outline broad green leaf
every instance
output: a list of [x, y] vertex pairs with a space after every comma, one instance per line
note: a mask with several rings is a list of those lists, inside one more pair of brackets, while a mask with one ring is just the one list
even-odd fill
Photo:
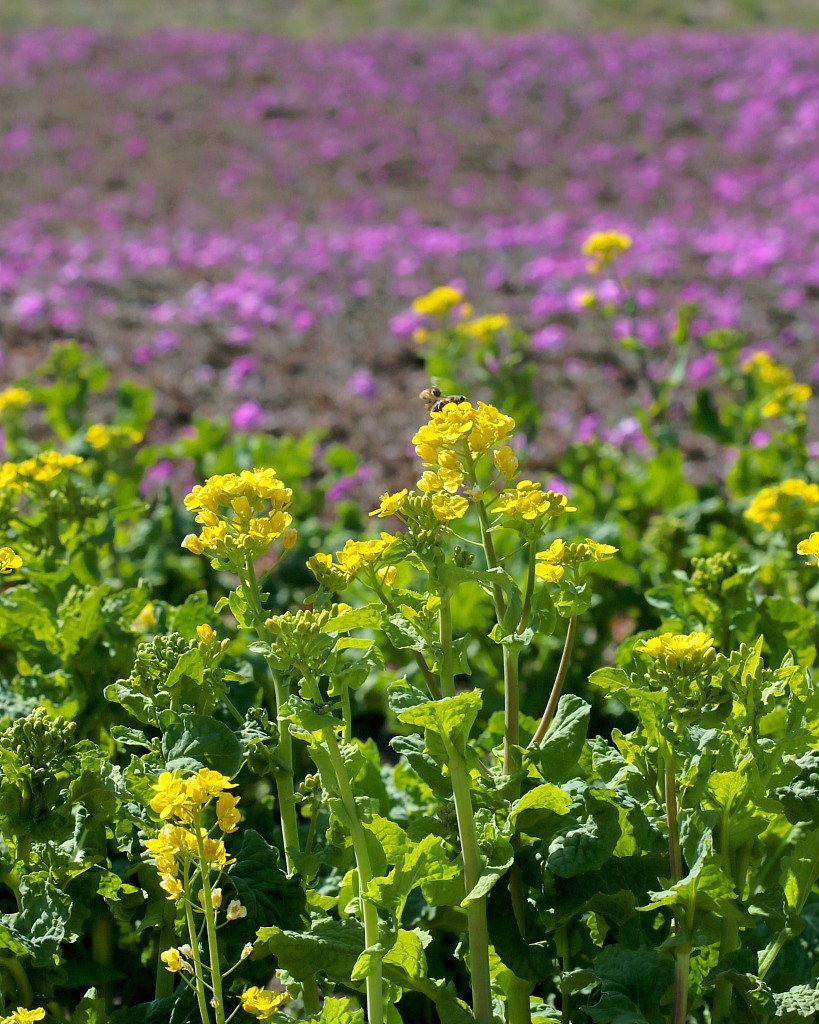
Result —
[[469, 690], [452, 697], [426, 702], [407, 709], [398, 715], [399, 720], [406, 724], [433, 731], [438, 733], [457, 750], [464, 751], [469, 733], [482, 704], [482, 693], [478, 690]]
[[543, 740], [532, 752], [540, 767], [542, 776], [549, 781], [560, 783], [571, 777], [580, 758], [587, 735], [591, 707], [575, 694], [565, 694], [560, 698], [555, 716]]
[[663, 1024], [668, 1018], [662, 1007], [663, 999], [673, 980], [673, 966], [671, 961], [650, 948], [630, 949], [607, 947], [598, 956], [594, 965], [594, 970], [601, 982], [601, 994], [599, 1000], [582, 1008], [596, 1024]]
[[530, 831], [538, 828], [540, 822], [544, 819], [548, 821], [552, 815], [564, 815], [568, 813], [572, 803], [572, 797], [557, 786], [550, 783], [546, 783], [536, 787], [528, 792], [514, 804], [511, 812], [510, 819], [521, 831], [535, 834]]
[[241, 845], [234, 853], [237, 861], [230, 866], [227, 873], [235, 889], [236, 898], [247, 910], [247, 916], [236, 921], [225, 936], [241, 946], [252, 938], [258, 928], [267, 925], [294, 925], [306, 916], [306, 900], [301, 881], [297, 876], [288, 877], [282, 868], [278, 851], [269, 845], [259, 833], [252, 829], [244, 829]]
[[612, 854], [621, 836], [618, 811], [612, 804], [593, 801], [591, 805], [592, 811], [574, 827], [554, 838], [550, 844], [546, 864], [550, 872], [565, 878], [570, 878], [583, 873], [599, 869]]
[[322, 627], [324, 632], [331, 633], [345, 632], [356, 629], [377, 629], [381, 627], [383, 622], [383, 606], [379, 603], [373, 603], [364, 606], [343, 611], [331, 619]]
[[209, 716], [185, 713], [172, 718], [162, 737], [162, 751], [168, 771], [180, 770], [194, 772], [202, 768], [210, 768], [232, 778], [239, 770], [242, 763], [242, 747], [234, 732], [225, 724]]
[[276, 957], [280, 968], [286, 970], [298, 981], [303, 981], [315, 975], [317, 969], [330, 980], [339, 983], [349, 983], [354, 966], [365, 946], [363, 926], [352, 917], [341, 921], [326, 919], [315, 922], [310, 932], [298, 932], [273, 926], [258, 929], [255, 956], [272, 955]]

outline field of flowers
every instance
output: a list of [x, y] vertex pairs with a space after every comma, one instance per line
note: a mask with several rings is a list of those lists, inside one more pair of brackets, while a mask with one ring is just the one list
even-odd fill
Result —
[[238, 428], [325, 429], [367, 455], [371, 497], [412, 472], [404, 440], [416, 420], [412, 397], [425, 384], [410, 336], [416, 320], [406, 312], [412, 297], [444, 281], [463, 285], [477, 308], [512, 312], [530, 330], [540, 399], [551, 406], [556, 422], [540, 444], [550, 456], [573, 434], [581, 417], [605, 414], [604, 428], [616, 428], [635, 382], [580, 308], [587, 282], [579, 243], [594, 228], [619, 227], [635, 237], [626, 268], [641, 277], [635, 328], [647, 345], [659, 345], [668, 298], [700, 300], [704, 325], [752, 328], [755, 343], [769, 344], [811, 376], [819, 283], [817, 168], [819, 41], [799, 34], [607, 36], [424, 37], [381, 35], [333, 45], [271, 37], [177, 31], [117, 41], [82, 28], [34, 32], [2, 40], [0, 59], [0, 314], [8, 376], [30, 369], [54, 337], [74, 336], [92, 345], [118, 373], [131, 372], [160, 390], [160, 418], [176, 426], [198, 411], [232, 416]]
[[819, 481], [811, 383], [819, 373], [818, 37], [786, 33], [752, 35], [368, 37], [338, 44], [186, 30], [118, 40], [77, 28], [0, 38], [0, 372], [0, 1024], [294, 1024], [808, 1024], [819, 1017]]

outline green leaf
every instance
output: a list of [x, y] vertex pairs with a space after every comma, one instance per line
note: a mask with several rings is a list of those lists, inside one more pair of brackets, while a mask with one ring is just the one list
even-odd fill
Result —
[[345, 997], [326, 996], [320, 1014], [302, 1020], [308, 1024], [365, 1024], [365, 1009], [352, 1009], [352, 1003]]
[[365, 946], [363, 926], [352, 917], [341, 921], [326, 919], [315, 922], [309, 933], [302, 933], [273, 926], [259, 928], [254, 956], [274, 955], [278, 960], [280, 969], [286, 970], [298, 981], [304, 981], [315, 975], [317, 969], [330, 980], [340, 983], [349, 983], [354, 966]]
[[662, 1024], [668, 1018], [661, 1008], [662, 1000], [673, 979], [673, 968], [670, 961], [650, 948], [628, 949], [617, 947], [606, 947], [595, 960], [594, 970], [601, 982], [601, 997], [595, 1004], [582, 1007], [596, 1024]]
[[433, 731], [439, 734], [455, 749], [464, 752], [471, 728], [482, 705], [482, 693], [478, 690], [469, 690], [454, 696], [435, 701], [427, 701], [409, 708], [398, 715], [399, 720], [406, 724]]
[[292, 693], [289, 698], [283, 703], [279, 711], [279, 718], [293, 722], [311, 736], [329, 728], [333, 729], [339, 727], [342, 723], [328, 710], [317, 710], [312, 704]]
[[236, 897], [247, 910], [247, 917], [234, 921], [229, 934], [234, 943], [243, 945], [263, 925], [287, 924], [291, 925], [304, 919], [306, 914], [306, 899], [301, 880], [296, 876], [288, 877], [281, 867], [278, 851], [267, 843], [261, 835], [252, 829], [243, 831], [241, 847], [235, 852], [236, 862], [230, 866], [227, 873], [236, 891]]
[[383, 606], [379, 603], [372, 603], [364, 606], [343, 611], [328, 621], [322, 628], [324, 632], [331, 633], [345, 632], [356, 629], [377, 629], [382, 627], [383, 621]]
[[554, 838], [550, 845], [546, 865], [551, 872], [565, 878], [570, 878], [583, 873], [599, 869], [612, 854], [621, 836], [618, 811], [614, 805], [593, 800], [586, 804], [592, 812], [574, 827]]
[[97, 988], [89, 988], [79, 1003], [71, 1018], [71, 1024], [106, 1024], [108, 1016], [106, 1000], [97, 994]]
[[171, 720], [162, 737], [162, 751], [168, 771], [181, 770], [194, 772], [204, 767], [220, 772], [229, 777], [237, 775], [242, 763], [242, 747], [237, 737], [227, 725], [208, 716], [189, 713], [184, 713]]
[[532, 754], [539, 764], [543, 777], [557, 783], [563, 782], [572, 776], [582, 753], [588, 730], [590, 707], [585, 701], [573, 694], [564, 694], [559, 701], [557, 711], [546, 735], [539, 745], [533, 749]]
[[69, 932], [69, 923], [72, 913], [72, 900], [50, 882], [34, 877], [24, 877], [20, 883], [20, 912], [0, 917], [0, 942], [3, 931], [31, 955], [35, 966], [44, 967], [57, 961], [60, 946], [63, 941], [73, 941], [76, 937]]
[[572, 797], [557, 786], [550, 783], [546, 783], [536, 787], [528, 792], [514, 804], [510, 816], [511, 821], [523, 832], [538, 834], [539, 825], [543, 820], [552, 821], [552, 815], [566, 815], [572, 806]]

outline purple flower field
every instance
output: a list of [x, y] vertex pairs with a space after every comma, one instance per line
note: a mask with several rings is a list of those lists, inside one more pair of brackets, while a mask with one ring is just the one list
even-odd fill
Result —
[[[744, 327], [753, 343], [792, 348], [783, 355], [808, 377], [819, 352], [819, 36], [783, 33], [572, 37], [553, 34], [504, 37], [380, 35], [331, 44], [267, 36], [177, 31], [113, 40], [86, 29], [53, 29], [0, 39], [0, 310], [4, 377], [28, 369], [56, 337], [74, 336], [98, 349], [119, 372], [134, 374], [162, 389], [165, 422], [176, 425], [196, 412], [229, 415], [237, 429], [322, 427], [363, 451], [382, 449], [386, 468], [402, 463], [407, 432], [419, 417], [414, 395], [423, 381], [412, 343], [411, 297], [447, 281], [464, 288], [479, 312], [506, 310], [534, 334], [542, 378], [559, 394], [557, 426], [568, 433], [582, 417], [603, 411], [611, 425], [628, 384], [618, 378], [618, 360], [578, 314], [578, 291], [589, 284], [579, 246], [590, 231], [612, 227], [634, 235], [622, 268], [640, 282], [638, 332], [648, 343], [662, 345], [664, 310], [678, 295], [702, 301], [704, 323]], [[388, 470], [377, 468], [371, 478], [376, 492]]]

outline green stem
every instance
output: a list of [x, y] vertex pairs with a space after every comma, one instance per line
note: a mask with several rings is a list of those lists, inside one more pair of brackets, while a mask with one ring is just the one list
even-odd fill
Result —
[[554, 717], [565, 681], [575, 640], [577, 628], [577, 616], [572, 616], [568, 622], [567, 631], [561, 658], [547, 705], [536, 731], [529, 744], [530, 749], [536, 746], [543, 740]]
[[[5, 970], [12, 978], [16, 987], [20, 1004], [29, 1008], [34, 1000], [34, 992], [26, 972], [16, 957], [8, 957], [2, 956], [0, 960], [0, 970]], [[0, 990], [5, 996], [5, 988]]]
[[207, 999], [204, 987], [204, 979], [202, 963], [199, 948], [199, 941], [191, 902], [188, 893], [189, 881], [186, 875], [185, 896], [185, 911], [189, 935], [189, 943], [192, 949], [191, 955], [194, 963], [195, 986], [202, 1024], [210, 1024], [210, 1016], [208, 1010]]
[[[664, 757], [665, 794], [667, 821], [669, 836], [669, 858], [672, 883], [680, 881], [683, 876], [683, 867], [679, 831], [679, 811], [674, 758], [671, 749], [666, 749]], [[689, 985], [690, 943], [686, 940], [682, 945], [678, 946], [675, 956], [674, 1004], [672, 1024], [686, 1024]], [[679, 908], [675, 908], [675, 929], [678, 937], [687, 931], [689, 923]]]
[[[561, 975], [564, 976], [570, 971], [570, 962], [569, 943], [567, 926], [563, 925], [558, 930], [555, 936], [556, 940], [557, 952], [561, 960]], [[571, 1002], [570, 993], [562, 993], [561, 1018], [561, 1024], [570, 1024]]]
[[504, 772], [507, 776], [513, 772], [513, 755], [512, 748], [520, 744], [520, 702], [518, 668], [520, 647], [503, 644], [504, 699], [504, 741], [503, 760]]
[[[380, 929], [377, 908], [364, 896], [372, 878], [372, 872], [366, 834], [359, 815], [346, 767], [333, 728], [322, 729], [322, 735], [333, 770], [340, 798], [348, 819], [358, 874], [359, 894], [365, 933], [366, 948], [376, 947], [379, 942]], [[384, 1024], [384, 1005], [382, 970], [380, 959], [372, 968], [365, 981], [367, 1004], [367, 1024]]]
[[[430, 693], [433, 699], [441, 699], [442, 696], [438, 682], [423, 655], [417, 651], [412, 653], [418, 666], [424, 676]], [[377, 575], [373, 570], [370, 575], [371, 585], [384, 605], [392, 615], [399, 611], [380, 585]]]
[[[468, 768], [462, 754], [451, 743], [446, 734], [443, 739], [447, 754], [464, 866], [465, 889], [468, 896], [477, 884], [481, 873], [481, 860], [477, 839]], [[470, 969], [474, 1016], [478, 1024], [493, 1024], [489, 957], [489, 941], [485, 897], [470, 900], [466, 907], [470, 957]], [[445, 590], [441, 595], [439, 614], [439, 630], [442, 653], [440, 667], [441, 691], [447, 697], [455, 695], [453, 668], [451, 607], [449, 593]]]
[[537, 540], [531, 540], [528, 545], [528, 559], [527, 576], [520, 622], [518, 628], [518, 632], [522, 632], [528, 625], [531, 614], [531, 607], [534, 590], [536, 561], [536, 556]]
[[[729, 813], [723, 815], [720, 832], [720, 844], [724, 870], [728, 871], [735, 884], [738, 901], [742, 901], [745, 883], [745, 877], [752, 844], [747, 842], [738, 851], [735, 865], [732, 870], [729, 844], [730, 828]], [[733, 983], [728, 979], [720, 977], [715, 986], [711, 1018], [713, 1024], [718, 1024], [725, 1019], [729, 1012], [733, 991]], [[720, 939], [719, 962], [739, 947], [739, 929], [737, 915], [730, 914], [723, 919]]]
[[210, 868], [205, 857], [204, 842], [199, 821], [197, 819], [194, 829], [196, 836], [200, 865], [200, 873], [202, 881], [202, 896], [209, 953], [211, 978], [211, 982], [215, 1004], [215, 1015], [217, 1024], [225, 1024], [225, 1014], [222, 987], [222, 974], [216, 930], [216, 918], [212, 900], [210, 876]]

